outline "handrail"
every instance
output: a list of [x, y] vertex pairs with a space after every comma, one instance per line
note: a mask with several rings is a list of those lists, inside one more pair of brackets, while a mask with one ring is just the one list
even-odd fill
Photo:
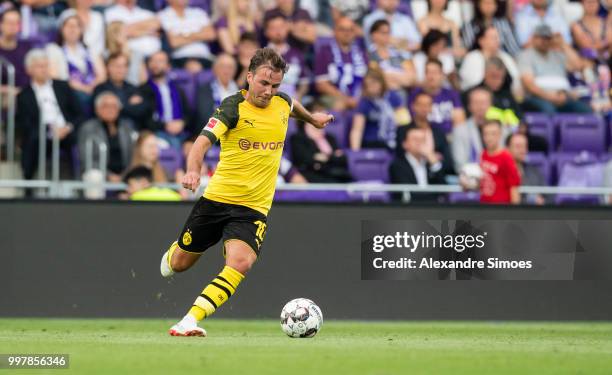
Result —
[[[7, 151], [7, 160], [12, 163], [15, 159], [15, 121], [16, 105], [15, 96], [12, 91], [12, 88], [15, 88], [15, 68], [13, 64], [4, 57], [0, 56], [0, 82], [2, 82], [2, 78], [3, 66], [6, 66], [7, 72], [7, 83], [10, 89], [7, 93], [7, 103], [8, 107], [7, 118], [7, 129], [6, 133]], [[0, 90], [0, 106], [3, 102], [2, 97], [2, 93]], [[2, 122], [0, 119], [0, 125]], [[1, 127], [0, 132], [1, 134]]]
[[103, 173], [104, 181], [106, 181], [107, 168], [108, 162], [108, 148], [105, 142], [98, 138], [90, 138], [86, 140], [85, 151], [85, 171], [88, 171], [94, 169], [94, 156], [93, 154], [94, 144], [96, 144], [98, 149], [98, 154], [99, 170]]
[[[413, 184], [381, 184], [359, 183], [335, 184], [326, 184], [312, 183], [310, 184], [282, 184], [278, 185], [276, 190], [293, 191], [337, 191], [360, 192], [416, 192], [443, 193], [462, 192], [464, 191], [460, 185], [431, 185], [424, 187]], [[519, 186], [519, 192], [549, 195], [562, 194], [607, 195], [612, 195], [612, 187], [574, 187], [534, 186]], [[95, 187], [102, 187], [107, 190], [112, 191], [124, 190], [127, 186], [125, 183], [104, 183], [103, 185], [75, 180], [61, 180], [59, 184], [71, 189], [80, 190]], [[25, 187], [41, 187], [48, 188], [52, 187], [53, 183], [46, 180], [0, 180], [0, 188]], [[163, 184], [156, 184], [153, 186], [164, 187], [174, 189], [182, 189], [181, 184], [175, 183], [167, 183]]]

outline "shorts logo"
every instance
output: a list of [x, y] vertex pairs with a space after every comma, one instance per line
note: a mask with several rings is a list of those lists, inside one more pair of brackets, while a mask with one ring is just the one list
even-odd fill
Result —
[[259, 141], [252, 142], [246, 139], [242, 138], [238, 142], [239, 148], [245, 151], [250, 149], [259, 150], [273, 150], [282, 149], [284, 146], [284, 142], [280, 141], [281, 142], [257, 142]]
[[191, 230], [187, 230], [183, 235], [182, 240], [183, 244], [189, 246], [192, 242]]

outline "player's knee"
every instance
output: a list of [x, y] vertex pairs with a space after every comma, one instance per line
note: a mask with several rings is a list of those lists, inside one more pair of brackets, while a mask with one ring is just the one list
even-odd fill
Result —
[[171, 267], [174, 272], [181, 272], [185, 271], [190, 268], [191, 264], [187, 259], [182, 258], [178, 256], [173, 256], [170, 262], [171, 263]]
[[241, 256], [239, 257], [234, 257], [226, 262], [228, 266], [232, 267], [243, 275], [247, 273], [252, 267], [257, 257]]

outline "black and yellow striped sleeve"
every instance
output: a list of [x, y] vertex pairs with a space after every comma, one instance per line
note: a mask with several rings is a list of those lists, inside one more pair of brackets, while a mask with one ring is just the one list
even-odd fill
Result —
[[226, 132], [230, 129], [235, 128], [238, 122], [239, 114], [239, 105], [244, 99], [243, 94], [239, 92], [234, 95], [228, 97], [222, 101], [221, 105], [217, 108], [205, 127], [201, 130], [201, 135], [208, 137], [213, 144]]

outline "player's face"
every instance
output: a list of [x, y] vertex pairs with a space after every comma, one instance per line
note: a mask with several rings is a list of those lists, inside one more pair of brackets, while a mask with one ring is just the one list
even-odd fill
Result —
[[273, 96], [277, 93], [283, 78], [283, 73], [274, 71], [268, 67], [260, 67], [254, 73], [250, 72], [247, 73], [247, 81], [249, 85], [249, 97], [252, 103], [258, 107], [264, 108], [268, 106]]

